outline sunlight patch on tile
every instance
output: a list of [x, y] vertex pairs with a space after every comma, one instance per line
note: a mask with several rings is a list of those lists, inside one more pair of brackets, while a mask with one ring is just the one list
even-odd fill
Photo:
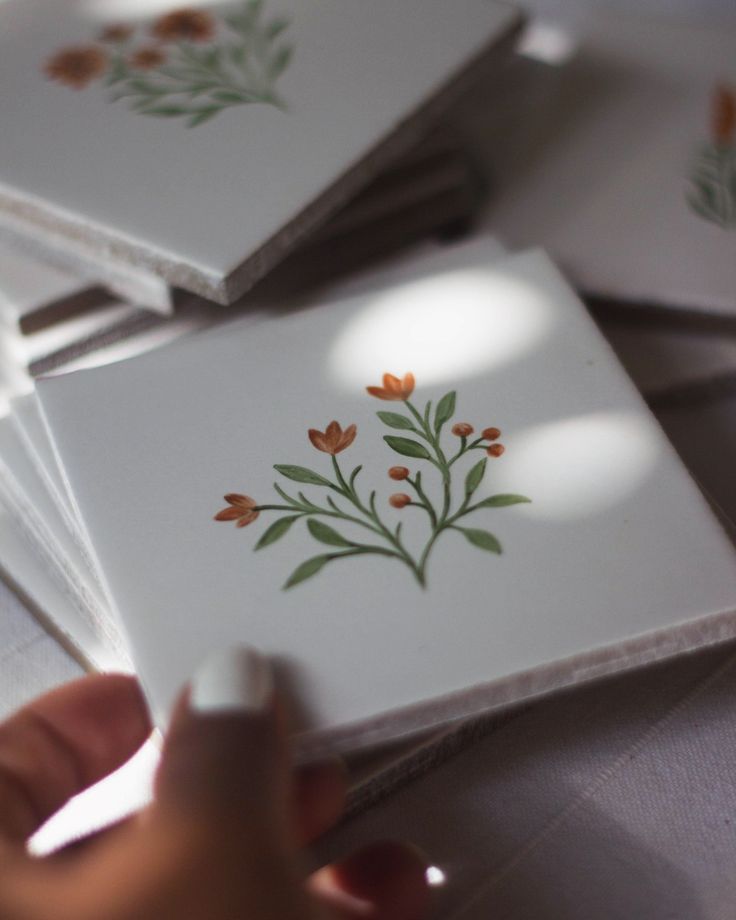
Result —
[[401, 285], [369, 299], [365, 308], [338, 336], [330, 355], [329, 368], [334, 380], [350, 389], [363, 390], [366, 381], [375, 378], [377, 370], [401, 374], [411, 370], [417, 378], [418, 387], [471, 377], [512, 361], [535, 347], [549, 332], [555, 320], [545, 292], [521, 278], [491, 270], [461, 270]]
[[196, 7], [206, 7], [214, 5], [219, 0], [194, 0], [185, 4], [178, 0], [79, 0], [78, 6], [83, 13], [93, 18], [103, 20], [131, 20], [148, 19], [181, 7], [185, 5], [189, 8]]
[[514, 464], [497, 464], [485, 488], [490, 492], [517, 492], [534, 496], [532, 504], [519, 506], [514, 512], [536, 518], [555, 520], [574, 519], [601, 513], [621, 502], [637, 490], [655, 467], [660, 448], [656, 430], [636, 415], [618, 412], [602, 412], [553, 422], [503, 436]]

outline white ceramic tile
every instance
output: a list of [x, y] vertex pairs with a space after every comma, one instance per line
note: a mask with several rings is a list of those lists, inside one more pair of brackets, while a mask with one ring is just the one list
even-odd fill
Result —
[[78, 615], [84, 619], [88, 629], [107, 639], [111, 643], [117, 642], [117, 632], [109, 616], [108, 605], [95, 572], [84, 549], [71, 532], [37, 472], [10, 420], [4, 417], [0, 422], [0, 498], [6, 510], [14, 520], [16, 527], [59, 588], [76, 607]]
[[[700, 216], [689, 203], [698, 158], [715, 156], [713, 98], [719, 83], [734, 88], [736, 25], [684, 22], [598, 11], [585, 15], [579, 26], [580, 46], [576, 56], [558, 74], [550, 67], [550, 80], [558, 91], [541, 110], [530, 98], [526, 121], [544, 120], [549, 128], [543, 144], [528, 145], [528, 130], [513, 129], [503, 142], [515, 155], [495, 158], [504, 170], [498, 181], [498, 197], [488, 210], [486, 224], [512, 246], [544, 245], [580, 289], [601, 295], [678, 307], [736, 313], [736, 263], [733, 258], [736, 221], [736, 195], [724, 180], [717, 193], [728, 226]], [[721, 118], [723, 176], [736, 165], [736, 125], [727, 113]], [[713, 171], [716, 166], [703, 158], [699, 169]], [[471, 117], [483, 119], [481, 107]]]
[[[4, 579], [22, 592], [23, 600], [12, 600], [5, 583], [0, 585], [0, 593], [3, 597], [1, 634], [3, 654], [2, 669], [6, 677], [0, 697], [0, 707], [3, 713], [63, 677], [49, 674], [45, 685], [41, 687], [35, 682], [32, 664], [27, 663], [29, 655], [24, 651], [44, 636], [49, 648], [56, 640], [45, 634], [42, 628], [23, 605], [23, 601], [33, 606], [41, 618], [87, 661], [102, 669], [121, 666], [121, 660], [102, 644], [70, 597], [50, 575], [47, 568], [19, 531], [15, 520], [0, 504], [0, 566]], [[20, 688], [12, 693], [8, 688], [7, 669], [12, 655], [15, 659], [12, 670], [19, 682], [25, 668], [29, 669], [28, 678], [29, 688], [23, 698], [19, 696]], [[13, 641], [14, 625], [17, 631], [22, 629], [21, 641]], [[59, 647], [59, 660], [69, 659], [67, 654]], [[70, 662], [69, 678], [78, 667]], [[34, 644], [34, 657], [38, 650]]]
[[[280, 1], [201, 8], [194, 38], [181, 48], [161, 37], [175, 30], [170, 20], [157, 24], [156, 16], [130, 20], [137, 33], [124, 45], [99, 40], [100, 31], [115, 23], [95, 15], [95, 5], [37, 0], [11, 0], [0, 6], [0, 110], [5, 126], [0, 143], [0, 199], [19, 216], [62, 231], [110, 259], [129, 260], [176, 283], [228, 301], [238, 295], [237, 283], [223, 283], [242, 262], [255, 254], [262, 264], [262, 248], [299, 215], [300, 229], [306, 231], [319, 213], [304, 211], [458, 75], [473, 60], [513, 29], [520, 18], [511, 6], [480, 0], [457, 0], [451, 11], [444, 2], [332, 0], [311, 4]], [[174, 100], [160, 96], [144, 113], [130, 110], [131, 95], [114, 103], [114, 96], [173, 81], [172, 68], [182, 77], [176, 85], [198, 86], [179, 106], [222, 110], [205, 123], [187, 129], [187, 118], [173, 114]], [[106, 70], [84, 88], [71, 88], [70, 62], [54, 58], [67, 47], [94, 47], [83, 63]], [[168, 58], [164, 64], [123, 77], [111, 87], [104, 84], [144, 48]], [[339, 192], [343, 197], [383, 164], [374, 155]], [[238, 33], [224, 22], [226, 14], [251, 17]], [[291, 228], [278, 242], [283, 250], [297, 232]], [[233, 104], [238, 93], [241, 100], [258, 98], [257, 104]]]
[[89, 281], [31, 259], [6, 245], [0, 244], [0, 320], [4, 321], [11, 329], [17, 330], [20, 322], [38, 309], [56, 301], [67, 298], [89, 286]]
[[81, 540], [83, 537], [73, 504], [67, 491], [40, 412], [35, 393], [32, 392], [13, 399], [11, 406], [10, 420], [25, 449], [26, 454], [37, 474], [43, 482], [51, 498], [68, 526]]
[[0, 207], [0, 241], [5, 245], [22, 252], [29, 258], [42, 262], [60, 271], [93, 279], [122, 299], [164, 314], [170, 313], [173, 305], [172, 293], [167, 283], [149, 272], [129, 264], [122, 264], [107, 251], [90, 253], [89, 247], [78, 240], [66, 229], [50, 229], [35, 221], [25, 219]]
[[[733, 630], [736, 583], [733, 550], [700, 494], [578, 300], [542, 253], [531, 253], [488, 264], [482, 243], [474, 242], [407, 266], [406, 282], [387, 292], [229, 328], [123, 364], [40, 382], [41, 403], [117, 609], [126, 621], [138, 667], [162, 717], [174, 693], [206, 649], [235, 639], [253, 643], [280, 660], [283, 679], [299, 696], [303, 729], [328, 731], [330, 744], [349, 746], [617, 668], [707, 641]], [[306, 559], [328, 552], [299, 521], [281, 541], [255, 552], [253, 547], [277, 515], [267, 511], [243, 530], [212, 519], [229, 491], [252, 495], [261, 503], [280, 503], [272, 482], [324, 503], [327, 496], [319, 485], [299, 485], [274, 471], [273, 464], [299, 464], [333, 476], [329, 456], [313, 449], [306, 429], [324, 430], [330, 419], [358, 425], [358, 439], [339, 459], [347, 471], [365, 465], [357, 481], [364, 499], [376, 488], [378, 509], [392, 529], [403, 522], [403, 538], [415, 554], [427, 538], [428, 522], [421, 508], [392, 509], [387, 496], [410, 489], [386, 476], [389, 465], [428, 466], [390, 451], [375, 411], [404, 408], [366, 395], [365, 384], [379, 384], [383, 371], [416, 373], [418, 406], [457, 389], [454, 420], [501, 427], [506, 453], [490, 461], [480, 494], [523, 493], [533, 504], [477, 511], [468, 525], [493, 531], [505, 549], [500, 557], [471, 545], [458, 533], [444, 534], [429, 562], [428, 587], [422, 590], [405, 564], [380, 556], [334, 560], [310, 580], [283, 591], [286, 578]], [[434, 501], [442, 489], [428, 467], [423, 475]], [[363, 531], [338, 521], [336, 526], [356, 540]], [[366, 721], [387, 711], [393, 715], [367, 729]], [[445, 450], [458, 444], [456, 436], [445, 433]], [[455, 502], [465, 472], [455, 473]]]
[[126, 322], [134, 321], [140, 313], [150, 316], [148, 312], [130, 305], [111, 300], [110, 302], [80, 315], [71, 317], [29, 335], [8, 335], [6, 339], [18, 362], [23, 366], [29, 368], [55, 354], [69, 350], [76, 345], [83, 347], [85, 342], [104, 337], [106, 332]]

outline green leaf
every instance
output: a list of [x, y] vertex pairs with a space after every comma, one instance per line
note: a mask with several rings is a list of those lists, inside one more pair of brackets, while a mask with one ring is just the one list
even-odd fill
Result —
[[288, 589], [302, 582], [318, 573], [331, 559], [331, 555], [322, 555], [311, 558], [297, 567], [288, 579], [284, 585], [284, 589]]
[[104, 85], [111, 86], [126, 78], [129, 74], [128, 70], [122, 60], [117, 59], [112, 62]]
[[242, 67], [245, 60], [246, 49], [242, 46], [239, 45], [229, 46], [228, 53], [231, 60], [237, 67]]
[[216, 115], [220, 111], [220, 107], [212, 107], [210, 108], [203, 109], [192, 116], [189, 120], [187, 124], [188, 127], [194, 127], [207, 121]]
[[187, 109], [180, 106], [154, 106], [138, 109], [138, 111], [142, 114], [168, 118], [173, 117], [177, 117], [188, 113]]
[[456, 391], [451, 391], [442, 397], [437, 406], [435, 412], [435, 418], [434, 423], [435, 431], [439, 431], [442, 425], [450, 419], [455, 412], [456, 396]]
[[362, 465], [357, 465], [354, 469], [351, 474], [349, 480], [349, 485], [352, 490], [355, 480], [358, 475], [362, 469]]
[[383, 440], [394, 450], [401, 455], [421, 459], [430, 459], [430, 454], [422, 444], [407, 438], [386, 435]]
[[292, 525], [300, 516], [296, 515], [289, 517], [283, 517], [273, 522], [263, 534], [255, 546], [255, 550], [268, 546], [274, 543], [286, 534]]
[[246, 101], [246, 97], [243, 93], [227, 90], [219, 90], [212, 93], [212, 99], [218, 103], [233, 104], [241, 103]]
[[264, 34], [267, 40], [272, 41], [287, 28], [289, 24], [289, 20], [285, 18], [275, 18], [268, 24], [264, 30]]
[[295, 465], [274, 465], [274, 469], [287, 478], [293, 481], [328, 487], [332, 486], [332, 483], [324, 477], [304, 467]]
[[274, 80], [284, 72], [288, 66], [293, 53], [293, 48], [287, 45], [278, 49], [270, 61], [266, 69], [269, 78]]
[[530, 503], [532, 500], [525, 496], [516, 494], [496, 494], [480, 502], [476, 507], [504, 507], [522, 503]]
[[155, 95], [169, 92], [166, 88], [160, 86], [152, 83], [141, 78], [129, 80], [127, 87], [137, 93], [142, 93]]
[[489, 532], [481, 529], [461, 528], [455, 528], [462, 533], [470, 543], [477, 547], [493, 553], [500, 554], [502, 550], [501, 544], [495, 536]]
[[416, 430], [411, 420], [400, 414], [388, 411], [377, 411], [377, 415], [381, 421], [389, 427], [402, 430]]
[[326, 524], [316, 519], [310, 518], [307, 523], [308, 528], [311, 535], [320, 542], [332, 546], [347, 547], [355, 545], [343, 537], [336, 531]]
[[470, 497], [476, 490], [480, 484], [484, 476], [487, 462], [487, 458], [483, 458], [474, 465], [467, 474], [465, 482], [465, 488], [466, 496]]

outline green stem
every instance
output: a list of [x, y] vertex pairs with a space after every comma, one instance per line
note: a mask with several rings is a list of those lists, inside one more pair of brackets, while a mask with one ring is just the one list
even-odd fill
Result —
[[343, 475], [336, 457], [332, 455], [333, 467], [338, 484], [338, 491], [362, 513], [372, 521], [376, 529], [395, 549], [419, 580], [419, 575], [415, 561], [402, 544], [400, 539], [391, 532], [381, 519], [375, 507], [375, 492], [372, 492], [368, 508], [363, 504], [354, 487], [348, 484]]
[[432, 527], [436, 527], [437, 523], [437, 516], [431, 503], [421, 486], [421, 473], [417, 473], [416, 479], [407, 476], [407, 481], [415, 490], [420, 500], [421, 504], [425, 509], [429, 515]]
[[[439, 536], [446, 527], [450, 512], [451, 502], [451, 480], [450, 465], [442, 449], [440, 441], [441, 435], [441, 428], [433, 433], [429, 420], [429, 411], [423, 417], [408, 399], [404, 403], [420, 427], [423, 435], [435, 452], [436, 459], [431, 458], [433, 463], [439, 469], [442, 476], [443, 492], [443, 502], [442, 509], [439, 515], [435, 515], [432, 534], [426, 544], [417, 564], [419, 583], [424, 584], [426, 580], [426, 567], [430, 553]], [[458, 456], [464, 453], [462, 446]]]
[[467, 439], [463, 438], [460, 450], [448, 462], [448, 467], [451, 467], [458, 459], [471, 450], [478, 449], [485, 449], [484, 438], [479, 438], [469, 444], [465, 443]]
[[340, 552], [329, 554], [328, 557], [331, 560], [352, 556], [372, 554], [377, 554], [398, 559], [408, 565], [420, 585], [424, 588], [425, 582], [423, 576], [421, 575], [414, 564], [409, 564], [401, 554], [392, 550], [378, 546], [356, 546], [356, 547]]

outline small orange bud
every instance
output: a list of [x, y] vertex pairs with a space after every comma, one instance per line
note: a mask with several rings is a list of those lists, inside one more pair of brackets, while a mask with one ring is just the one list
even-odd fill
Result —
[[501, 435], [501, 430], [495, 427], [490, 427], [482, 430], [482, 435], [483, 439], [491, 441], [496, 441]]
[[388, 470], [388, 474], [391, 479], [398, 481], [407, 479], [410, 474], [410, 470], [404, 466], [393, 466]]
[[453, 434], [459, 437], [467, 437], [473, 433], [474, 429], [472, 425], [466, 422], [458, 422], [451, 429]]
[[487, 448], [487, 454], [492, 457], [498, 458], [505, 452], [505, 448], [501, 443], [493, 444]]
[[400, 509], [411, 503], [411, 497], [404, 493], [395, 493], [389, 497], [389, 502], [392, 507]]

